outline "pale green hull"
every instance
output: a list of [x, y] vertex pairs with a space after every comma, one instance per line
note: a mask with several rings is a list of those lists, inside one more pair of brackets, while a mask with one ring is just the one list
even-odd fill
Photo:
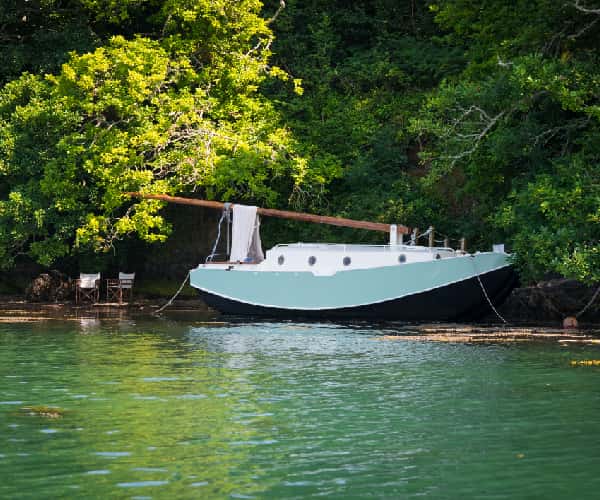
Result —
[[313, 311], [352, 308], [385, 302], [449, 286], [509, 266], [508, 254], [490, 252], [442, 259], [366, 269], [344, 270], [328, 276], [321, 276], [308, 272], [295, 272], [254, 270], [248, 265], [231, 266], [230, 270], [214, 265], [202, 265], [191, 271], [190, 282], [192, 286], [206, 293], [241, 303], [268, 308]]

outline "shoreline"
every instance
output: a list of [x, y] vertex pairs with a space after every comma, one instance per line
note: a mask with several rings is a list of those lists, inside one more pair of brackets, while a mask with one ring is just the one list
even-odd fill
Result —
[[[169, 300], [165, 298], [137, 298], [131, 302], [115, 303], [111, 302], [85, 303], [77, 304], [73, 301], [41, 302], [31, 302], [20, 296], [0, 296], [0, 322], [7, 322], [11, 319], [24, 319], [29, 317], [32, 321], [44, 318], [51, 319], [63, 319], [76, 318], [84, 316], [102, 316], [109, 317], [119, 315], [157, 317], [154, 313]], [[210, 309], [199, 299], [181, 299], [173, 302], [166, 310], [173, 312], [192, 312], [204, 315], [217, 315], [218, 313]]]
[[[168, 299], [152, 299], [140, 298], [130, 303], [94, 303], [79, 304], [69, 301], [51, 303], [47, 302], [29, 302], [19, 297], [0, 297], [0, 324], [37, 323], [60, 321], [80, 323], [84, 330], [101, 321], [128, 321], [135, 320], [158, 321], [163, 320], [188, 322], [192, 325], [227, 325], [233, 323], [274, 321], [268, 318], [236, 317], [222, 315], [206, 306], [200, 299], [179, 299], [159, 314], [155, 313]], [[489, 345], [494, 344], [553, 343], [563, 347], [570, 345], [600, 345], [600, 324], [583, 324], [577, 329], [564, 329], [556, 321], [514, 322], [504, 325], [487, 317], [488, 321], [461, 324], [421, 322], [413, 323], [383, 322], [379, 323], [351, 320], [331, 323], [358, 327], [381, 332], [372, 340], [399, 342], [423, 342]]]
[[[151, 298], [140, 297], [130, 302], [117, 303], [105, 302], [77, 304], [71, 300], [52, 302], [29, 302], [22, 296], [10, 295], [1, 295], [0, 300], [0, 323], [32, 321], [77, 319], [90, 316], [109, 319], [114, 317], [145, 318], [157, 318], [179, 313], [201, 317], [221, 318], [226, 321], [229, 317], [238, 322], [241, 317], [230, 317], [212, 309], [200, 299], [186, 298], [177, 299], [159, 314], [155, 312], [168, 302], [168, 298], [163, 297]], [[500, 330], [505, 333], [513, 331], [535, 333], [540, 331], [556, 333], [561, 332], [586, 331], [597, 331], [600, 335], [600, 323], [595, 321], [581, 321], [578, 329], [563, 329], [560, 321], [555, 318], [541, 319], [523, 318], [519, 319], [511, 318], [506, 325], [499, 322], [495, 316], [491, 314], [479, 321], [462, 323], [448, 322], [431, 323], [426, 321], [401, 323], [390, 321], [377, 322], [349, 319], [348, 323], [380, 324], [385, 328], [391, 325], [400, 324], [413, 327], [421, 333], [426, 334], [474, 335], [488, 333], [492, 330]], [[252, 321], [264, 319], [252, 317]], [[265, 322], [274, 321], [265, 317]], [[304, 323], [307, 319], [299, 319]]]

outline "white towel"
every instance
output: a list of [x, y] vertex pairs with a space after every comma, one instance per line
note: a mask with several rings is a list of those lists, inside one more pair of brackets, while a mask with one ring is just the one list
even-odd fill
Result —
[[259, 231], [260, 225], [259, 217], [257, 215], [257, 207], [235, 204], [233, 206], [232, 243], [230, 257], [230, 262], [259, 262], [265, 259], [262, 250]]

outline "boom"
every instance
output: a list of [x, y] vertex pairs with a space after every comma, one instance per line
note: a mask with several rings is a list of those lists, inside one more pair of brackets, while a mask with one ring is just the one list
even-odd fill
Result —
[[[337, 217], [316, 215], [306, 213], [263, 208], [258, 207], [257, 212], [259, 215], [294, 220], [345, 227], [385, 232], [390, 233], [392, 226], [391, 224], [355, 220]], [[221, 202], [164, 195], [156, 194], [147, 194], [136, 192], [129, 192], [125, 195], [145, 199], [154, 199], [171, 203], [203, 207], [224, 210], [225, 204]], [[410, 233], [410, 228], [402, 225], [397, 225], [397, 234], [406, 234]]]

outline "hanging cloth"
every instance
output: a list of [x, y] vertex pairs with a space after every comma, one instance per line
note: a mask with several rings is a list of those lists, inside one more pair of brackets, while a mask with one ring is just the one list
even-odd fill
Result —
[[232, 243], [230, 257], [230, 262], [260, 262], [264, 259], [259, 232], [260, 226], [260, 222], [257, 213], [257, 207], [235, 204], [232, 208], [233, 213], [232, 234]]

